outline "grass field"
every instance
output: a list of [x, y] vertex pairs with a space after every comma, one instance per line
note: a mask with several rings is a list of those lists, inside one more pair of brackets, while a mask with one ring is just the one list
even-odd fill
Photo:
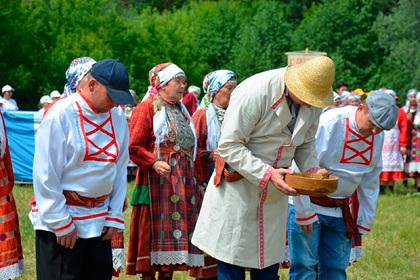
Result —
[[[388, 193], [380, 196], [377, 215], [373, 229], [369, 236], [363, 239], [363, 257], [361, 261], [351, 266], [348, 270], [349, 279], [420, 279], [420, 193], [406, 193], [400, 190], [398, 195]], [[25, 274], [17, 279], [24, 280], [35, 280], [35, 263], [34, 232], [28, 218], [28, 214], [30, 209], [28, 202], [32, 194], [32, 186], [28, 185], [17, 185], [14, 189], [14, 193], [19, 213], [20, 222], [26, 270]], [[176, 273], [174, 278], [179, 280], [190, 279], [183, 273]], [[287, 279], [287, 270], [280, 271], [280, 279]], [[125, 216], [127, 226], [131, 209], [128, 209]], [[138, 279], [138, 277], [130, 277], [124, 275], [118, 279]], [[129, 196], [132, 191], [132, 185], [129, 188]]]

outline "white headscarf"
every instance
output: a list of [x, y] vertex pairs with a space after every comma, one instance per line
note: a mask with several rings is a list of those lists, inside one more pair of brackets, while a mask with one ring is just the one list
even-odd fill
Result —
[[407, 93], [407, 95], [406, 93], [407, 98], [406, 102], [403, 108], [406, 113], [410, 113], [409, 112], [411, 106], [410, 105], [410, 101], [408, 99], [409, 96], [416, 96], [417, 94], [417, 90], [415, 89], [410, 89]]
[[219, 70], [208, 73], [204, 78], [203, 83], [203, 88], [205, 95], [202, 100], [202, 104], [199, 105], [206, 108], [207, 132], [207, 142], [206, 147], [207, 151], [213, 151], [217, 148], [221, 133], [221, 127], [219, 123], [216, 111], [213, 104], [212, 104], [214, 97], [227, 82], [232, 81], [237, 81], [237, 76], [233, 71], [229, 70]]

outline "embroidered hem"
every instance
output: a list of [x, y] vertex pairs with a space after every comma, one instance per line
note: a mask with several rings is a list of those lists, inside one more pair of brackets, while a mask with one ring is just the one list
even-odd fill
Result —
[[113, 269], [116, 271], [121, 272], [124, 270], [125, 266], [125, 260], [124, 249], [122, 248], [114, 248], [112, 249], [113, 265]]
[[18, 261], [18, 262], [8, 266], [0, 268], [0, 279], [11, 279], [15, 278], [19, 276], [25, 271], [23, 259], [21, 260]]
[[191, 267], [198, 266], [204, 266], [204, 255], [200, 254], [192, 254], [187, 251], [182, 251], [166, 252], [160, 251], [158, 252], [151, 252], [151, 265], [161, 265], [182, 264], [186, 264]]

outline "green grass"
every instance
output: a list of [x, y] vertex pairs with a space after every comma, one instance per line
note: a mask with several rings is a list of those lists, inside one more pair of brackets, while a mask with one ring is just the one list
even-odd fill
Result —
[[[403, 195], [397, 195], [392, 193], [388, 193], [380, 196], [377, 214], [372, 232], [367, 237], [363, 239], [363, 257], [361, 261], [351, 266], [348, 270], [349, 279], [420, 279], [420, 193], [409, 192]], [[35, 261], [34, 232], [28, 217], [30, 207], [28, 202], [32, 194], [32, 185], [17, 185], [14, 189], [14, 193], [19, 213], [21, 231], [26, 269], [25, 274], [18, 280], [31, 280], [35, 279]], [[180, 272], [175, 274], [174, 279], [182, 280], [190, 279], [183, 273]], [[129, 225], [129, 218], [131, 207], [125, 212], [126, 225]], [[139, 277], [121, 275], [123, 276], [118, 279], [139, 279]], [[280, 273], [282, 279], [287, 279], [287, 271], [283, 269]], [[130, 185], [128, 195], [131, 195], [132, 189], [132, 185]]]

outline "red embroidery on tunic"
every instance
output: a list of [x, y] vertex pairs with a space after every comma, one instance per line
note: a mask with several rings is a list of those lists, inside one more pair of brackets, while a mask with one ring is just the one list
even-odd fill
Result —
[[[85, 116], [83, 114], [80, 104], [76, 102], [80, 117], [81, 128], [85, 142], [85, 155], [84, 160], [87, 161], [115, 162], [118, 156], [119, 151], [112, 121], [112, 115], [109, 111], [109, 117], [100, 124], [99, 125], [94, 122], [90, 120]], [[93, 141], [93, 136], [97, 133], [102, 133], [105, 137], [109, 138], [109, 142], [102, 147]], [[89, 124], [94, 128], [89, 131], [85, 131], [85, 124]], [[108, 123], [111, 127], [111, 131], [108, 131], [105, 127]], [[112, 147], [115, 147], [115, 151], [114, 153]]]
[[[352, 129], [351, 129], [349, 124], [349, 120], [347, 117], [346, 122], [346, 134], [345, 139], [342, 156], [340, 163], [345, 164], [355, 164], [370, 165], [372, 160], [373, 151], [374, 145], [374, 135], [367, 136], [363, 136], [358, 133]], [[361, 143], [365, 145], [360, 145]]]
[[273, 110], [279, 105], [285, 96], [284, 93], [271, 107]]
[[265, 266], [264, 244], [265, 240], [264, 223], [264, 203], [266, 199], [268, 190], [267, 189], [267, 185], [271, 177], [271, 174], [275, 167], [277, 168], [278, 161], [281, 160], [283, 147], [281, 145], [277, 152], [277, 154], [272, 166], [273, 166], [266, 170], [262, 179], [259, 186], [262, 190], [260, 199], [258, 207], [258, 216], [259, 238], [259, 262], [260, 268], [264, 268]]

